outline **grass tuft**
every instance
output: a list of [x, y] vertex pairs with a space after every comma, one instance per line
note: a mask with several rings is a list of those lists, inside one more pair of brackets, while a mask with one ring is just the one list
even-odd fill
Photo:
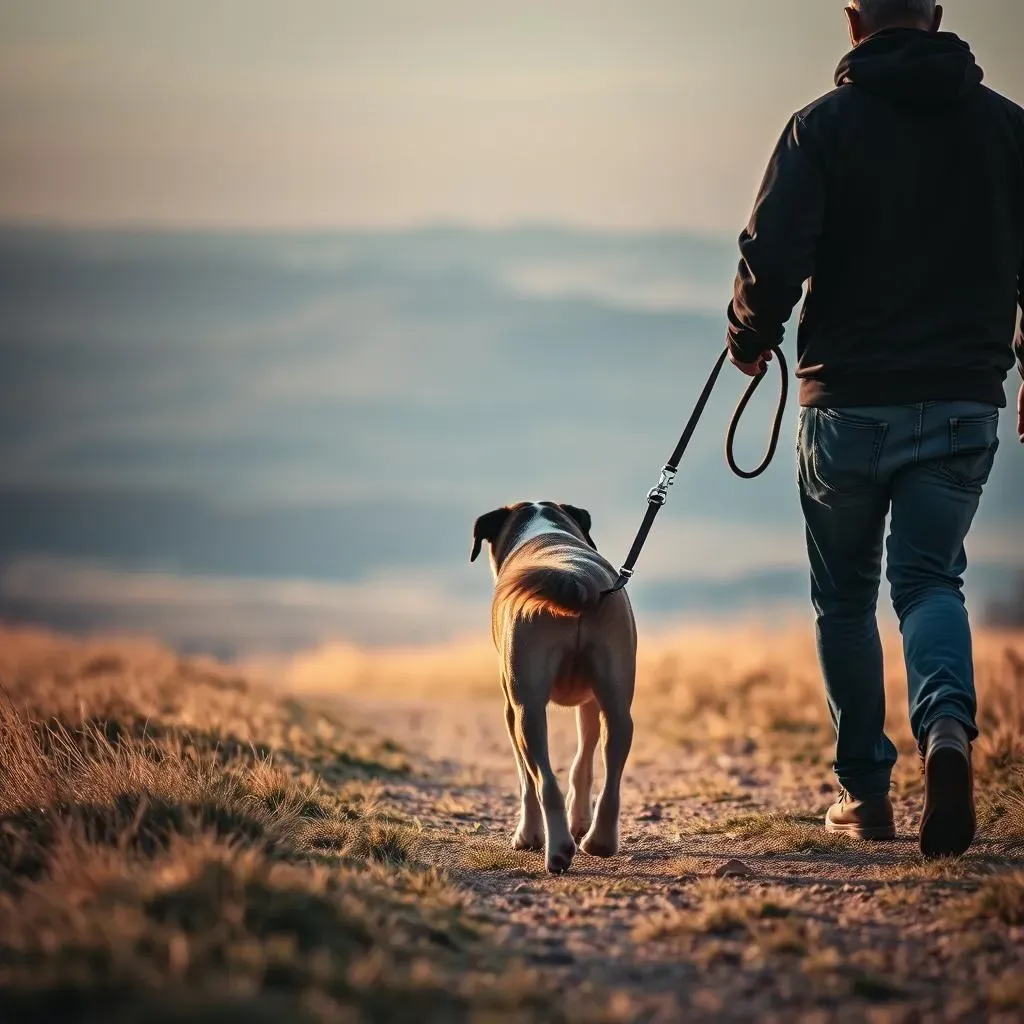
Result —
[[1024, 926], [1024, 871], [1017, 871], [1009, 874], [997, 875], [985, 880], [978, 891], [963, 902], [959, 909], [961, 918], [966, 921], [976, 921], [993, 920], [1012, 927]]
[[459, 857], [459, 866], [465, 870], [487, 872], [502, 872], [514, 877], [526, 877], [538, 874], [543, 866], [537, 855], [513, 849], [506, 844], [475, 842], [466, 847]]
[[850, 852], [854, 844], [848, 837], [826, 832], [820, 819], [792, 816], [775, 813], [754, 813], [728, 817], [699, 827], [693, 831], [697, 835], [719, 835], [741, 842], [752, 852], [770, 856], [789, 853], [804, 854], [834, 854]]
[[689, 894], [690, 899], [686, 906], [666, 910], [641, 920], [633, 929], [633, 940], [641, 943], [669, 940], [697, 934], [723, 936], [746, 931], [756, 935], [759, 922], [788, 918], [794, 911], [793, 898], [779, 888], [760, 892], [739, 892], [726, 882], [718, 880], [705, 880], [694, 886]]
[[983, 836], [1010, 849], [1024, 848], [1024, 748], [1016, 752], [1017, 761], [999, 761], [1003, 782], [1001, 786], [983, 786], [979, 794], [978, 807], [979, 830]]

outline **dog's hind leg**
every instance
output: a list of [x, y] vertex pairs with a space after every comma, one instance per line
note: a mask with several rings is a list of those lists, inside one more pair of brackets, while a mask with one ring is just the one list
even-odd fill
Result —
[[516, 735], [525, 764], [539, 795], [546, 837], [546, 866], [551, 873], [562, 873], [568, 870], [576, 851], [576, 846], [569, 829], [564, 800], [549, 759], [546, 702], [514, 705]]
[[543, 819], [535, 785], [525, 765], [516, 735], [515, 713], [511, 703], [506, 697], [505, 708], [505, 720], [515, 756], [517, 772], [519, 777], [521, 802], [519, 823], [512, 840], [513, 848], [519, 850], [540, 850], [544, 848], [544, 832]]
[[597, 802], [593, 825], [581, 844], [581, 849], [588, 854], [601, 857], [613, 857], [619, 850], [620, 783], [633, 739], [633, 724], [628, 701], [619, 687], [601, 688], [598, 698], [602, 700], [602, 737], [605, 778], [603, 787]]
[[596, 701], [590, 700], [576, 708], [578, 739], [578, 749], [571, 769], [568, 802], [568, 812], [571, 834], [578, 843], [590, 829], [593, 817], [592, 800], [593, 770], [594, 757], [601, 731], [600, 711]]

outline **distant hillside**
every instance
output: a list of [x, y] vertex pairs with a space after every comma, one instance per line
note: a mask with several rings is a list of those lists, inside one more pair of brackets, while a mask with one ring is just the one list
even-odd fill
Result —
[[[540, 227], [490, 232], [441, 227], [400, 233], [247, 236], [0, 230], [0, 272], [5, 294], [0, 353], [0, 616], [156, 633], [186, 647], [205, 650], [290, 649], [337, 637], [378, 644], [435, 640], [484, 628], [487, 571], [467, 563], [467, 538], [475, 516], [509, 500], [553, 497], [590, 508], [599, 544], [614, 562], [624, 557], [644, 501], [720, 346], [736, 257], [734, 240], [674, 234], [605, 234]], [[721, 457], [723, 428], [743, 382], [727, 374], [709, 409], [635, 579], [634, 599], [648, 622], [805, 601], [802, 535], [794, 487], [793, 443], [784, 443], [772, 473], [753, 484], [730, 477]], [[1006, 570], [1024, 565], [1019, 539], [1024, 496], [1020, 451], [1005, 445], [971, 547], [979, 570], [970, 583], [980, 600], [999, 593]], [[741, 458], [753, 461], [761, 451], [771, 400], [767, 387], [744, 425]]]

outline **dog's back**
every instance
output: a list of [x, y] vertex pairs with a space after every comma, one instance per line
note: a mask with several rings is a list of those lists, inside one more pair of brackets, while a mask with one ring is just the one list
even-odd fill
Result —
[[[491, 541], [495, 588], [492, 606], [492, 629], [495, 641], [520, 625], [540, 619], [571, 620], [602, 611], [602, 594], [611, 588], [617, 578], [614, 569], [597, 551], [590, 534], [590, 516], [583, 509], [551, 503], [522, 503], [488, 515], [496, 517], [490, 523], [487, 516], [478, 520], [477, 532]], [[623, 593], [621, 601], [617, 596], [606, 602], [613, 608], [622, 608], [631, 619], [628, 600]]]
[[494, 612], [514, 621], [545, 614], [558, 618], [575, 618], [599, 605], [602, 593], [611, 587], [616, 577], [611, 567], [598, 553], [576, 538], [564, 533], [551, 533], [532, 538], [512, 553], [504, 562], [497, 576], [493, 602]]

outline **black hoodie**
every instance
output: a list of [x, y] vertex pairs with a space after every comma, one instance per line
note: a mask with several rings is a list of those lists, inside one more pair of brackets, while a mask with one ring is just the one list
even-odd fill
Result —
[[802, 405], [842, 407], [910, 403], [933, 400], [972, 400], [1005, 405], [1004, 381], [1013, 364], [1012, 345], [1024, 368], [1024, 325], [1013, 342], [1018, 303], [1024, 307], [1024, 110], [981, 84], [983, 75], [966, 43], [953, 34], [894, 29], [872, 37], [843, 58], [836, 73], [836, 89], [792, 117], [772, 158], [749, 225], [740, 237], [741, 261], [729, 315], [729, 346], [736, 357], [749, 363], [781, 340], [784, 326], [809, 279], [798, 337], [800, 396]]

